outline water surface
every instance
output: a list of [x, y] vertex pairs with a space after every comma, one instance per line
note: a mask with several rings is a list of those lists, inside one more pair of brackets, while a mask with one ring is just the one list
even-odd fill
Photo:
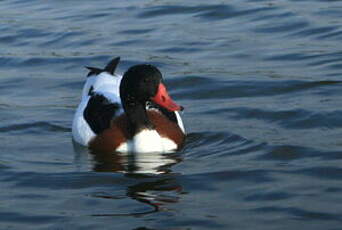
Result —
[[[342, 27], [340, 17], [342, 13], [342, 2], [317, 0], [297, 1], [286, 0], [214, 1], [207, 3], [195, 1], [159, 1], [155, 0], [131, 1], [46, 1], [2, 0], [0, 4], [0, 141], [0, 229], [9, 229], [260, 229], [340, 229], [342, 221], [342, 167], [342, 80]], [[182, 151], [167, 155], [124, 156], [117, 154], [93, 154], [71, 142], [71, 121], [79, 100], [86, 73], [85, 65], [102, 67], [115, 55], [122, 58], [118, 71], [122, 74], [131, 64], [152, 63], [162, 70], [170, 93], [177, 102], [186, 108], [182, 115], [188, 134], [187, 144]]]

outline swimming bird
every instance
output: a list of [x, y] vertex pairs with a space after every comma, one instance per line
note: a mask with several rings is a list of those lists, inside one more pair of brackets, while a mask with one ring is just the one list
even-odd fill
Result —
[[72, 128], [72, 133], [74, 141], [84, 146], [88, 146], [92, 151], [107, 152], [134, 152], [138, 153], [151, 152], [172, 152], [178, 150], [183, 146], [185, 139], [185, 132], [182, 120], [178, 112], [184, 109], [174, 102], [169, 95], [166, 89], [161, 73], [158, 68], [152, 65], [144, 64], [135, 65], [131, 67], [122, 76], [114, 72], [120, 60], [120, 57], [112, 59], [104, 68], [87, 67], [89, 70], [88, 76], [82, 91], [82, 98], [74, 116]]

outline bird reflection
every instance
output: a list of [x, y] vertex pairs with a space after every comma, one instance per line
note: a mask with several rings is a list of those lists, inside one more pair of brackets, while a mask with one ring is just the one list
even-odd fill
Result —
[[181, 158], [175, 154], [150, 153], [140, 154], [133, 154], [111, 153], [92, 153], [94, 161], [94, 171], [103, 172], [120, 172], [130, 174], [160, 174], [171, 173], [171, 166], [182, 160]]
[[183, 159], [179, 153], [160, 153], [156, 152], [152, 153], [137, 154], [131, 153], [105, 152], [94, 152], [77, 144], [78, 143], [73, 142], [74, 149], [76, 154], [76, 164], [82, 167], [81, 165], [90, 160], [92, 163], [93, 170], [99, 172], [119, 172], [129, 174], [159, 174], [172, 173], [171, 166], [172, 166], [180, 162]]
[[[94, 171], [101, 172], [108, 172], [123, 173], [127, 179], [135, 181], [133, 185], [127, 186], [126, 192], [126, 196], [145, 204], [147, 204], [153, 208], [147, 211], [123, 214], [99, 214], [95, 216], [104, 216], [131, 215], [129, 216], [144, 215], [160, 211], [170, 210], [165, 206], [172, 203], [177, 203], [180, 199], [179, 195], [182, 191], [182, 186], [177, 182], [178, 175], [172, 172], [171, 167], [182, 160], [181, 155], [178, 153], [160, 154], [162, 153], [135, 154], [108, 153], [92, 152], [74, 143], [74, 147], [76, 154], [76, 162], [82, 165], [86, 161], [90, 162]], [[119, 199], [106, 193], [104, 196], [98, 195], [95, 197], [106, 199]]]
[[[170, 210], [164, 205], [172, 203], [176, 203], [180, 200], [178, 194], [182, 191], [182, 187], [178, 184], [176, 178], [168, 177], [165, 178], [153, 178], [153, 180], [142, 182], [128, 187], [127, 191], [127, 195], [133, 199], [149, 205], [154, 208], [154, 212]], [[172, 193], [173, 190], [176, 193]]]

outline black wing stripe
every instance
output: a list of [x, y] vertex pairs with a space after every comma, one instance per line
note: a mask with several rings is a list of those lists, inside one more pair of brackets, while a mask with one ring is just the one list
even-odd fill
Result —
[[85, 119], [94, 133], [98, 134], [102, 132], [104, 130], [110, 127], [111, 120], [114, 118], [120, 107], [118, 103], [114, 103], [110, 102], [107, 98], [102, 95], [96, 94], [95, 94], [90, 98], [85, 110], [84, 111], [83, 115]]

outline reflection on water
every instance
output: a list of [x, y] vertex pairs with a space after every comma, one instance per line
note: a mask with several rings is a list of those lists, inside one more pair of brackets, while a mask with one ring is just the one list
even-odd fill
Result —
[[171, 166], [183, 160], [180, 153], [160, 153], [156, 152], [152, 153], [137, 154], [131, 153], [105, 152], [92, 152], [88, 149], [73, 142], [74, 150], [76, 154], [76, 161], [80, 161], [82, 159], [91, 159], [92, 166], [94, 171], [101, 172], [118, 172], [130, 174], [160, 174], [171, 173]]
[[[98, 213], [90, 215], [92, 216], [133, 216], [137, 217], [161, 211], [168, 211], [167, 204], [177, 203], [180, 199], [178, 194], [182, 191], [182, 187], [178, 183], [176, 178], [172, 176], [162, 177], [153, 177], [139, 178], [146, 181], [129, 186], [127, 188], [126, 196], [132, 199], [147, 205], [152, 208], [146, 210], [127, 213], [120, 213], [120, 209], [115, 213]], [[109, 199], [113, 200], [122, 199], [122, 197], [113, 196], [109, 194], [97, 194], [92, 196], [94, 197], [104, 199]]]
[[182, 188], [177, 181], [176, 177], [170, 176], [158, 178], [150, 178], [150, 181], [143, 182], [132, 186], [128, 187], [127, 194], [131, 198], [136, 200], [150, 205], [154, 208], [153, 212], [162, 211], [160, 210], [166, 211], [167, 209], [164, 205], [171, 203], [176, 203], [179, 201], [179, 197], [177, 194], [181, 192]]
[[[139, 212], [129, 213], [99, 213], [91, 215], [93, 216], [139, 216], [149, 214], [160, 211], [166, 211], [169, 209], [164, 206], [170, 203], [177, 203], [180, 199], [178, 195], [182, 191], [182, 187], [178, 182], [176, 176], [178, 174], [172, 173], [171, 166], [183, 160], [179, 153], [172, 153], [164, 154], [156, 152], [154, 153], [136, 154], [130, 153], [131, 154], [112, 152], [114, 153], [92, 152], [88, 149], [73, 142], [77, 162], [84, 165], [84, 161], [88, 161], [95, 172], [103, 172], [124, 173], [127, 178], [132, 179], [136, 179], [137, 183], [127, 187], [126, 196], [141, 203], [149, 205], [152, 209]], [[107, 194], [97, 194], [92, 196], [97, 198], [117, 200], [118, 196]]]

